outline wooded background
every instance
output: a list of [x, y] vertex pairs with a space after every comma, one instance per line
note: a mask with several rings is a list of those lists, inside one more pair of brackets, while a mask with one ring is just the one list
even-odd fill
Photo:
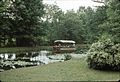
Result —
[[89, 44], [93, 43], [97, 41], [103, 37], [110, 38], [116, 43], [120, 43], [120, 1], [118, 0], [104, 0], [104, 4], [103, 6], [99, 6], [93, 9], [94, 8], [89, 7], [85, 8], [86, 7], [80, 6], [76, 13], [74, 10], [69, 10], [65, 12], [56, 5], [43, 4], [42, 0], [1, 0], [0, 3], [0, 45], [1, 47], [24, 46], [33, 46], [48, 45], [52, 45], [54, 40], [61, 39], [69, 40], [73, 40], [77, 42], [75, 43], [82, 44]]

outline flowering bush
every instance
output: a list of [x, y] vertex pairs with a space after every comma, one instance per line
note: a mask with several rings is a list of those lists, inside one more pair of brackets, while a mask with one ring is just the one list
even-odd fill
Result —
[[87, 53], [87, 58], [88, 66], [91, 68], [105, 70], [120, 70], [120, 46], [119, 42], [118, 44], [113, 43], [110, 39], [107, 39], [103, 41], [98, 41], [97, 43], [93, 43], [88, 52]]

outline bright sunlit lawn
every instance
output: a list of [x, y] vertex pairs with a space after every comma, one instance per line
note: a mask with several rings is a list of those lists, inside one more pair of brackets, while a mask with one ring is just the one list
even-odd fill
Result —
[[12, 81], [16, 82], [21, 81], [94, 81], [98, 80], [103, 81], [118, 81], [120, 78], [120, 72], [106, 71], [102, 71], [90, 69], [87, 67], [87, 63], [86, 63], [85, 59], [71, 59], [71, 60], [63, 62], [54, 63], [46, 65], [31, 67], [16, 69], [3, 72], [0, 73], [0, 80], [5, 81]]

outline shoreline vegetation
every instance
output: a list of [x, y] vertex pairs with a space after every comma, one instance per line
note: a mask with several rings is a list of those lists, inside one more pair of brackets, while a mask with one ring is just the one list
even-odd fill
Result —
[[[6, 47], [0, 48], [0, 53], [17, 53], [24, 52], [28, 52], [31, 51], [29, 52], [34, 51], [38, 51], [43, 50], [52, 51], [52, 47], [54, 46], [37, 46], [35, 47]], [[78, 51], [84, 49], [88, 49], [88, 48], [90, 44], [77, 44], [76, 47], [77, 51], [76, 49], [76, 52], [79, 53]]]
[[39, 46], [35, 47], [8, 47], [0, 48], [0, 53], [13, 53], [26, 52], [33, 51], [46, 50], [52, 50], [52, 46]]

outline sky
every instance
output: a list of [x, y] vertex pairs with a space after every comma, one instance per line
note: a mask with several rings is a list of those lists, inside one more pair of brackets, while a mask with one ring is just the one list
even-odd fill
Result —
[[75, 11], [80, 8], [79, 7], [79, 6], [83, 6], [88, 7], [89, 6], [93, 8], [96, 6], [100, 6], [104, 4], [100, 3], [97, 3], [90, 0], [43, 0], [43, 3], [51, 4], [55, 4], [59, 6], [63, 11], [74, 9]]

